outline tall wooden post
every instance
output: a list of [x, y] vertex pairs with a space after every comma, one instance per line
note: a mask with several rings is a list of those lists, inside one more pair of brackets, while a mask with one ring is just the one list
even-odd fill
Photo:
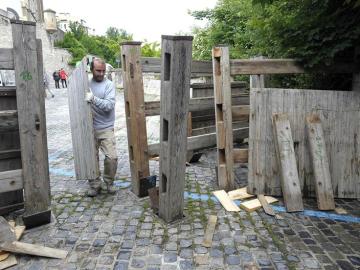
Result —
[[129, 156], [132, 180], [132, 192], [140, 197], [148, 195], [147, 190], [142, 191], [141, 186], [141, 179], [149, 176], [149, 163], [147, 151], [148, 150], [146, 124], [146, 121], [144, 109], [144, 95], [143, 80], [140, 57], [141, 55], [141, 42], [124, 42], [121, 47], [122, 59], [123, 80], [124, 86], [125, 106], [128, 140]]
[[28, 227], [35, 226], [50, 222], [51, 213], [50, 206], [50, 186], [48, 164], [45, 111], [42, 80], [42, 66], [40, 53], [37, 49], [35, 23], [19, 21], [12, 21], [12, 26], [14, 57], [15, 75], [17, 90], [17, 103], [21, 150], [22, 168], [24, 183], [25, 207], [24, 223]]
[[216, 128], [217, 144], [217, 158], [218, 180], [218, 184], [221, 189], [225, 189], [226, 191], [233, 190], [235, 187], [233, 167], [233, 144], [232, 121], [231, 87], [229, 51], [228, 47], [215, 47], [212, 52], [213, 60], [214, 95], [215, 107]]
[[183, 212], [184, 195], [187, 143], [187, 133], [188, 107], [190, 91], [191, 64], [192, 56], [192, 36], [162, 36], [162, 54], [161, 77], [161, 94], [160, 137], [160, 188], [159, 214], [165, 221], [169, 222], [183, 217]]

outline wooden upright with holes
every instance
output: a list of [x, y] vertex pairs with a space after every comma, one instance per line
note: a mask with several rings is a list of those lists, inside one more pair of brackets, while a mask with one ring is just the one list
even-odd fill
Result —
[[216, 125], [217, 147], [218, 184], [220, 188], [229, 191], [235, 188], [233, 168], [233, 141], [232, 118], [231, 95], [230, 72], [229, 51], [228, 47], [217, 47], [212, 50], [213, 58], [213, 67], [214, 89], [215, 109]]
[[16, 86], [16, 96], [21, 149], [22, 172], [25, 201], [25, 207], [24, 222], [27, 227], [35, 226], [50, 222], [51, 211], [50, 208], [50, 188], [47, 147], [46, 132], [45, 106], [44, 101], [41, 43], [35, 39], [36, 34], [35, 23], [19, 21], [12, 21], [13, 51]]
[[[141, 53], [141, 42], [124, 42], [121, 47], [122, 59], [122, 65], [124, 85], [125, 106], [128, 140], [129, 157], [130, 163], [132, 182], [132, 192], [138, 196], [141, 196], [140, 183], [141, 179], [149, 176], [149, 168], [147, 136], [144, 100], [144, 93], [142, 73], [140, 57]], [[143, 195], [147, 195], [147, 191], [143, 194]]]
[[188, 110], [190, 87], [190, 83], [192, 52], [192, 36], [162, 36], [162, 56], [161, 89], [160, 142], [160, 168], [159, 172], [160, 182], [159, 191], [160, 189], [159, 213], [160, 217], [169, 222], [183, 217], [184, 190], [185, 182], [185, 167], [187, 147], [187, 132]]

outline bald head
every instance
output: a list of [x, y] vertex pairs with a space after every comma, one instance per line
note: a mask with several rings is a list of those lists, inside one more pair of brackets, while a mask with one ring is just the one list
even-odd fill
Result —
[[106, 65], [104, 60], [100, 58], [94, 58], [90, 66], [93, 76], [93, 78], [96, 82], [100, 82], [104, 80], [105, 73], [106, 69]]

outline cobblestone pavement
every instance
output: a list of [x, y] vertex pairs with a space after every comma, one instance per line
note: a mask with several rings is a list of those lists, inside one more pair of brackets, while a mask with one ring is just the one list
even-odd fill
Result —
[[[35, 243], [68, 250], [69, 254], [66, 260], [50, 259], [25, 256], [17, 256], [19, 264], [12, 269], [165, 269], [323, 269], [360, 269], [360, 202], [356, 200], [336, 200], [337, 207], [342, 207], [348, 211], [346, 218], [353, 217], [354, 222], [340, 221], [327, 214], [322, 219], [317, 211], [292, 214], [282, 212], [283, 220], [277, 220], [267, 215], [261, 210], [250, 213], [242, 211], [238, 213], [226, 212], [211, 196], [211, 191], [215, 189], [214, 150], [204, 154], [199, 163], [186, 168], [186, 182], [185, 219], [171, 224], [166, 224], [151, 212], [148, 198], [138, 199], [129, 191], [130, 177], [122, 91], [117, 94], [117, 113], [116, 131], [119, 166], [117, 175], [119, 190], [115, 196], [103, 194], [94, 199], [84, 196], [87, 186], [85, 181], [75, 179], [74, 174], [66, 90], [54, 90], [55, 98], [46, 100], [48, 139], [52, 200], [53, 220], [51, 224], [25, 231], [23, 242]], [[207, 218], [210, 214], [219, 216], [211, 248], [206, 248], [201, 246], [207, 222]], [[158, 120], [154, 117], [148, 125], [148, 136], [151, 142], [156, 141], [158, 134]], [[246, 185], [246, 166], [236, 169], [236, 176], [240, 185]], [[305, 209], [316, 210], [316, 201], [308, 198], [305, 202]], [[152, 174], [158, 174], [158, 161], [150, 161]], [[280, 202], [275, 210], [282, 210]]]

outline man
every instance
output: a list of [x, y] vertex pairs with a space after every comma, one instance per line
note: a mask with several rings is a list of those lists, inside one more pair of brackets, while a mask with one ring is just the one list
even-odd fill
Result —
[[67, 82], [66, 80], [68, 75], [67, 74], [63, 68], [61, 68], [60, 73], [59, 73], [62, 85], [62, 88], [64, 88], [64, 82], [67, 89]]
[[58, 71], [56, 69], [53, 74], [53, 78], [55, 82], [55, 87], [56, 89], [60, 89], [59, 82], [60, 80], [60, 76]]
[[[114, 132], [115, 112], [115, 87], [112, 82], [105, 78], [105, 69], [106, 71], [105, 61], [99, 58], [95, 58], [91, 63], [90, 67], [93, 77], [90, 81], [90, 92], [87, 93], [85, 100], [91, 104], [93, 116], [93, 126], [94, 126], [98, 163], [97, 163], [99, 174], [96, 179], [89, 179], [90, 188], [87, 195], [94, 198], [102, 189], [106, 190], [109, 194], [113, 194], [117, 191], [113, 185], [117, 168], [117, 161], [116, 144]], [[103, 177], [104, 183], [101, 183], [99, 165], [99, 147], [105, 157]]]

